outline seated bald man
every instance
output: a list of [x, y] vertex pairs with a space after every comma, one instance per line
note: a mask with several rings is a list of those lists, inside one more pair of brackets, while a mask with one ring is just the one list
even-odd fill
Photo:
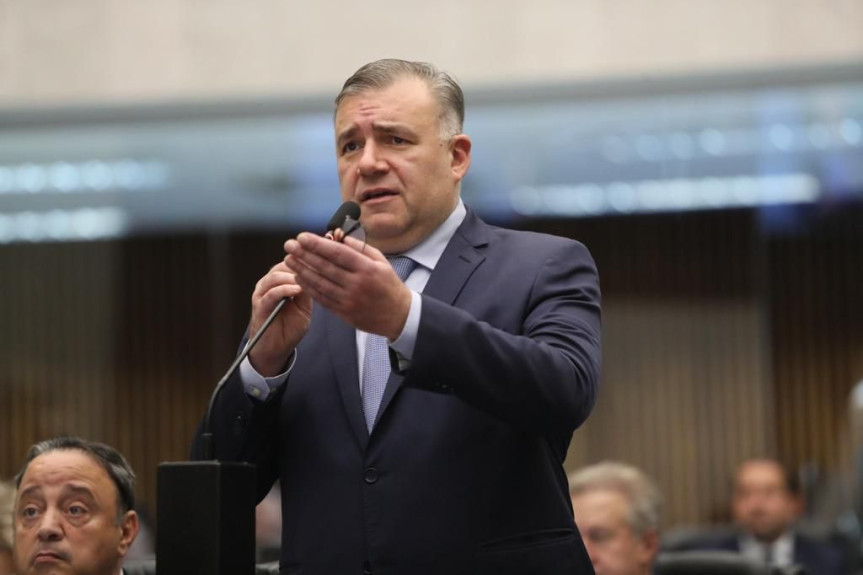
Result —
[[16, 477], [17, 493], [15, 503], [13, 556], [17, 575], [42, 574], [103, 575], [118, 575], [122, 573], [122, 561], [138, 532], [138, 517], [134, 509], [134, 473], [122, 455], [111, 447], [73, 437], [63, 437], [43, 441], [30, 448], [22, 469]]

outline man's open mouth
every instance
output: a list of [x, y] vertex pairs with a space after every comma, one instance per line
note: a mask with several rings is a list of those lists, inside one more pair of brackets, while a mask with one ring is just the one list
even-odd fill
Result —
[[374, 189], [365, 191], [361, 195], [361, 201], [363, 202], [383, 197], [397, 195], [394, 191], [386, 189]]

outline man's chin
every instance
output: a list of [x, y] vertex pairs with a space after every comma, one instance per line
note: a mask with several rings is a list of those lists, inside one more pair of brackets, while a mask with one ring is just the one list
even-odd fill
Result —
[[391, 247], [394, 244], [400, 244], [406, 234], [405, 226], [402, 220], [394, 217], [377, 217], [369, 220], [368, 225], [363, 223], [365, 234], [366, 243], [380, 249]]
[[751, 532], [756, 539], [762, 542], [771, 543], [777, 540], [782, 534], [784, 531], [773, 526], [769, 527], [763, 527], [750, 530]]
[[26, 573], [30, 573], [42, 575], [60, 574], [64, 574], [72, 572], [72, 568], [68, 561], [60, 557], [52, 555], [41, 555], [34, 558], [31, 562], [29, 569]]
[[26, 572], [26, 574], [41, 575], [67, 575], [73, 572], [68, 564], [52, 563], [43, 563], [45, 562], [32, 565], [30, 570]]

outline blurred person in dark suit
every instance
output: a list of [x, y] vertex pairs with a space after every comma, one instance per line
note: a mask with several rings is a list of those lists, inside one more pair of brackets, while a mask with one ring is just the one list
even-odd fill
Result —
[[257, 464], [259, 499], [278, 478], [282, 486], [282, 570], [320, 574], [584, 574], [593, 572], [570, 510], [563, 463], [573, 431], [588, 417], [597, 396], [600, 362], [600, 294], [596, 268], [586, 248], [573, 240], [489, 226], [461, 202], [460, 188], [471, 162], [471, 139], [463, 132], [464, 96], [455, 80], [428, 64], [383, 59], [363, 66], [346, 81], [335, 105], [336, 162], [343, 200], [359, 202], [367, 244], [348, 236], [342, 244], [307, 232], [285, 243], [286, 258], [261, 279], [253, 293], [249, 333], [254, 335], [280, 300], [292, 298], [234, 378], [227, 383], [214, 409], [216, 457], [225, 460], [243, 460]]
[[731, 509], [734, 522], [738, 530], [738, 534], [723, 536], [697, 544], [698, 548], [736, 551], [759, 563], [782, 567], [794, 565], [802, 566], [812, 575], [843, 575], [847, 573], [841, 552], [826, 542], [809, 537], [795, 531], [794, 526], [803, 508], [798, 481], [777, 461], [770, 459], [752, 459], [740, 465], [735, 475]]
[[138, 532], [138, 519], [134, 507], [134, 473], [122, 455], [112, 448], [102, 444], [71, 437], [61, 437], [37, 443], [29, 451], [22, 469], [16, 477], [17, 490], [14, 520], [14, 558], [17, 575], [44, 574], [99, 575], [120, 575], [123, 559]]
[[604, 462], [581, 469], [570, 477], [570, 493], [575, 519], [590, 556], [596, 575], [649, 575], [659, 549], [659, 530], [661, 499], [659, 491], [651, 479], [636, 467], [618, 462]]

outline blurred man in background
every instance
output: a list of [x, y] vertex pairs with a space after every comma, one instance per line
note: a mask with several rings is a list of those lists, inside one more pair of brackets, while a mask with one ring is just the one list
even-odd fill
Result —
[[14, 573], [12, 558], [13, 541], [12, 528], [13, 510], [14, 504], [15, 490], [13, 486], [6, 482], [0, 482], [0, 575], [10, 575]]
[[771, 459], [752, 459], [744, 462], [736, 472], [733, 491], [732, 513], [735, 524], [739, 531], [737, 535], [724, 536], [699, 546], [706, 549], [720, 549], [736, 551], [759, 563], [780, 566], [800, 565], [813, 575], [843, 575], [847, 572], [843, 565], [842, 554], [828, 544], [795, 532], [794, 525], [801, 513], [803, 505], [799, 492], [799, 485], [795, 477], [787, 472], [779, 462]]
[[658, 489], [646, 475], [633, 466], [615, 462], [605, 462], [584, 468], [570, 477], [570, 493], [576, 521], [597, 575], [649, 575], [652, 571], [652, 566], [659, 548], [660, 495]]
[[134, 473], [121, 454], [108, 446], [71, 437], [62, 437], [41, 442], [31, 447], [22, 470], [16, 475], [17, 492], [14, 521], [14, 558], [17, 575], [41, 573], [66, 573], [76, 575], [120, 575], [123, 558], [138, 533], [138, 518], [134, 508]]

